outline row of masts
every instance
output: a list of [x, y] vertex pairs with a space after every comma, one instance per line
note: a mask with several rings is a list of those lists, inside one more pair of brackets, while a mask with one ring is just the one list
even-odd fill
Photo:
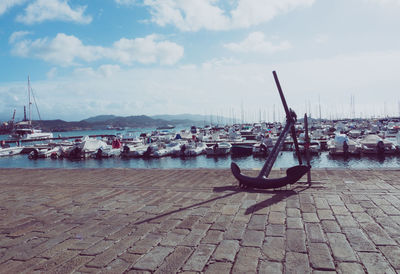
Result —
[[[351, 93], [350, 98], [349, 112], [345, 111], [346, 107], [345, 105], [335, 106], [328, 106], [329, 109], [323, 117], [320, 96], [318, 98], [318, 105], [312, 106], [311, 101], [305, 101], [305, 106], [304, 111], [307, 115], [310, 118], [322, 120], [360, 119], [388, 118], [393, 117], [400, 118], [400, 99], [398, 102], [398, 113], [388, 113], [387, 103], [385, 102], [381, 111], [376, 111], [376, 106], [369, 114], [360, 112], [357, 114], [356, 109], [355, 96]], [[276, 111], [275, 103], [267, 109], [261, 109], [250, 111], [245, 111], [243, 102], [241, 102], [240, 113], [240, 117], [234, 108], [229, 108], [227, 116], [224, 116], [224, 111], [220, 110], [215, 114], [209, 114], [205, 113], [204, 117], [204, 125], [209, 124], [213, 125], [232, 124], [238, 124], [272, 122], [284, 122], [285, 120], [284, 114], [279, 109]]]
[[[240, 108], [240, 119], [236, 117], [236, 114], [234, 108], [229, 108], [229, 113], [227, 117], [223, 115], [223, 111], [221, 111], [215, 115], [209, 115], [209, 122], [211, 125], [218, 124], [234, 124], [239, 123], [243, 124], [251, 122], [283, 122], [285, 119], [284, 114], [278, 109], [277, 114], [275, 104], [272, 105], [272, 117], [270, 117], [270, 111], [265, 109], [258, 109], [258, 114], [256, 110], [251, 112], [244, 110], [244, 105], [242, 100]], [[386, 102], [384, 102], [383, 113], [376, 114], [375, 108], [369, 116], [360, 112], [357, 117], [356, 110], [355, 97], [352, 93], [350, 96], [350, 106], [349, 113], [345, 114], [345, 108], [342, 104], [340, 107], [340, 111], [338, 111], [337, 107], [333, 106], [334, 110], [329, 111], [328, 116], [325, 112], [325, 119], [333, 120], [344, 119], [371, 118], [386, 118], [390, 116], [396, 116], [394, 115], [389, 115]], [[24, 108], [24, 121], [28, 121], [30, 126], [32, 122], [32, 97], [35, 103], [39, 119], [41, 120], [40, 112], [37, 106], [35, 97], [30, 82], [30, 78], [28, 75], [28, 120], [27, 118], [25, 105]], [[322, 120], [321, 103], [319, 95], [318, 97], [318, 106], [315, 106], [315, 112], [312, 109], [310, 100], [306, 101], [305, 106], [305, 112], [309, 118], [314, 118], [313, 113], [319, 113], [319, 120]], [[398, 102], [398, 117], [400, 117], [400, 99]], [[203, 124], [209, 124], [205, 119]], [[204, 115], [206, 119], [207, 115]], [[14, 116], [15, 118], [15, 111]]]

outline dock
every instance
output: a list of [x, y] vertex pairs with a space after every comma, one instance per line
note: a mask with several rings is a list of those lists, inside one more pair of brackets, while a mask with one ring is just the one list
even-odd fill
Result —
[[[364, 273], [400, 273], [400, 169], [369, 169], [363, 170], [341, 169], [322, 169], [312, 170], [312, 184], [307, 184], [305, 175], [297, 184], [276, 191], [239, 189], [230, 171], [225, 169], [0, 169], [0, 273], [125, 273]], [[270, 177], [282, 177], [286, 171], [273, 168]], [[244, 170], [245, 175], [258, 175], [258, 170]]]

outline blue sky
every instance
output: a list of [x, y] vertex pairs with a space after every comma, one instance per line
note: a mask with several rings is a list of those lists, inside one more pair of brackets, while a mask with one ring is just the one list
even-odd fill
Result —
[[400, 0], [146, 0], [0, 0], [0, 119], [9, 119], [15, 107], [18, 119], [23, 117], [23, 106], [27, 104], [27, 78], [29, 74], [42, 119], [78, 120], [101, 114], [128, 115], [146, 115], [187, 113], [241, 117], [242, 109], [246, 120], [257, 121], [261, 117], [272, 121], [274, 104], [277, 118], [284, 116], [271, 72], [277, 70], [289, 104], [301, 117], [307, 111], [313, 116], [319, 116], [319, 101], [322, 116], [328, 118], [351, 116], [350, 99], [354, 95], [356, 116], [368, 116], [399, 115], [400, 105]]

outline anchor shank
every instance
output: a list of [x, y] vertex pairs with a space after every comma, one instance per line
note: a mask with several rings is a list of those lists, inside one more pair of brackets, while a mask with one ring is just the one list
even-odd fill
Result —
[[274, 146], [265, 163], [258, 176], [259, 178], [264, 177], [262, 176], [269, 177], [268, 176], [277, 157], [283, 145], [290, 128], [293, 127], [294, 123], [293, 121], [287, 121], [287, 122], [277, 141]]
[[290, 113], [285, 97], [284, 97], [282, 89], [277, 75], [276, 71], [273, 71], [273, 75], [277, 86], [282, 103], [286, 114], [287, 120], [293, 120], [293, 118]]

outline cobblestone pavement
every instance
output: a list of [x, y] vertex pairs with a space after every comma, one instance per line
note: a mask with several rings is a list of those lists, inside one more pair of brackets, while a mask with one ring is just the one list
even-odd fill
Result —
[[[229, 170], [198, 169], [194, 170], [87, 169], [0, 169], [0, 273], [72, 273], [101, 273], [173, 273], [177, 272], [234, 273], [395, 273], [400, 271], [400, 170], [312, 170], [312, 186], [303, 181], [288, 188], [275, 191], [247, 191], [236, 188], [237, 184]], [[273, 169], [271, 177], [282, 177], [284, 172]], [[250, 176], [258, 171], [246, 171]]]

